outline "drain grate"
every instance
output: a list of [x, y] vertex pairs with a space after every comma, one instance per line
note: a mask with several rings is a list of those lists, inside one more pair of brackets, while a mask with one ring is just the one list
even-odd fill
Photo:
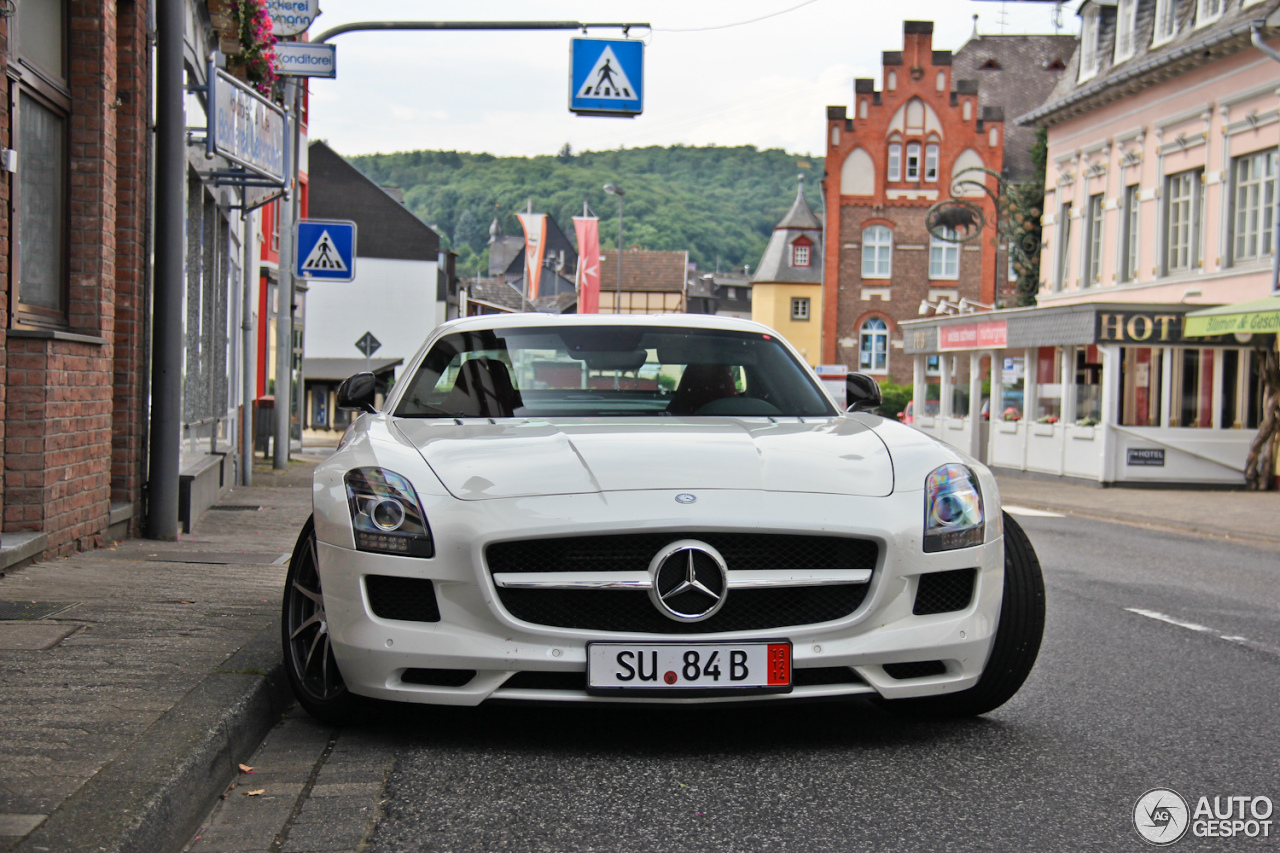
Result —
[[62, 612], [78, 605], [78, 602], [22, 601], [0, 601], [0, 621], [27, 621], [44, 619]]
[[216, 505], [207, 508], [211, 511], [263, 511], [264, 507], [255, 505]]
[[281, 565], [288, 560], [289, 554], [278, 552], [257, 553], [253, 552], [193, 552], [158, 553], [147, 557], [146, 561], [180, 563], [228, 565]]

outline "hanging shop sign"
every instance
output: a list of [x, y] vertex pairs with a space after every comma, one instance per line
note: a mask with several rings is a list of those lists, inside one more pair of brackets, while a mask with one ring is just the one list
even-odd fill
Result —
[[209, 118], [209, 139], [214, 152], [260, 177], [282, 183], [285, 179], [285, 154], [286, 118], [283, 109], [255, 92], [220, 68], [209, 79], [211, 114]]
[[275, 45], [277, 73], [284, 76], [299, 76], [329, 78], [336, 78], [336, 45], [301, 42], [280, 42]]
[[267, 0], [267, 6], [272, 22], [272, 34], [278, 37], [285, 36], [295, 36], [306, 31], [320, 13], [319, 0]]
[[938, 350], [943, 351], [985, 349], [1001, 349], [1007, 346], [1007, 322], [1003, 320], [971, 323], [942, 325], [938, 327]]

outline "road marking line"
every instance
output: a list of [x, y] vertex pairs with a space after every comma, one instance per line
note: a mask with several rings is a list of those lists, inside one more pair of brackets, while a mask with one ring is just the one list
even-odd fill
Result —
[[1060, 518], [1064, 517], [1063, 514], [1014, 505], [1004, 504], [1002, 509], [1016, 516]]
[[1127, 611], [1155, 620], [1200, 633], [1206, 633], [1212, 635], [1221, 640], [1252, 649], [1274, 655], [1280, 654], [1280, 648], [1239, 635], [1221, 634], [1215, 629], [1197, 623], [1180, 620], [1163, 613], [1137, 608], [1123, 608]]

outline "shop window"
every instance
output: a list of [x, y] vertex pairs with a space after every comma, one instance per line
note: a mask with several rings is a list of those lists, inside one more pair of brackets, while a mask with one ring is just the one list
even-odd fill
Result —
[[1076, 349], [1075, 382], [1075, 410], [1074, 417], [1076, 422], [1087, 421], [1099, 422], [1101, 418], [1102, 388], [1101, 379], [1102, 369], [1101, 358], [1097, 346], [1090, 345]]
[[1136, 280], [1138, 273], [1139, 251], [1140, 243], [1139, 220], [1140, 206], [1138, 185], [1130, 185], [1125, 188], [1122, 214], [1121, 245], [1119, 279], [1122, 283]]
[[1259, 260], [1272, 252], [1277, 156], [1275, 149], [1254, 153], [1235, 158], [1232, 171], [1233, 189], [1232, 194], [1233, 214], [1230, 221], [1233, 228], [1233, 238], [1230, 242], [1233, 263]]
[[901, 166], [902, 148], [901, 144], [893, 143], [888, 146], [888, 155], [887, 180], [892, 181], [897, 181], [901, 180]]
[[1027, 420], [1048, 423], [1057, 423], [1062, 415], [1062, 399], [1063, 395], [1061, 363], [1062, 353], [1057, 347], [1039, 347], [1035, 367], [1037, 377], [1036, 400], [1035, 411], [1027, 413]]
[[930, 234], [930, 266], [929, 273], [930, 279], [959, 279], [958, 269], [960, 250], [959, 242], [951, 242], [958, 239], [958, 232], [953, 228], [944, 228], [943, 234], [944, 239], [934, 234]]
[[883, 319], [873, 317], [865, 321], [860, 328], [859, 339], [859, 369], [866, 372], [879, 373], [887, 372], [888, 337], [888, 327]]
[[794, 321], [808, 321], [810, 318], [810, 298], [806, 297], [793, 297], [791, 300], [791, 319]]
[[1166, 180], [1165, 274], [1189, 271], [1197, 267], [1200, 261], [1200, 220], [1201, 178], [1202, 170], [1197, 168], [1169, 176]]
[[1085, 257], [1083, 286], [1090, 286], [1101, 282], [1104, 214], [1103, 193], [1088, 197], [1085, 226]]
[[862, 229], [862, 279], [887, 279], [891, 277], [892, 263], [892, 231], [888, 226], [874, 225]]
[[1207, 349], [1184, 348], [1174, 351], [1172, 378], [1173, 395], [1170, 426], [1206, 428], [1212, 425], [1213, 395], [1213, 376], [1214, 350]]
[[1119, 361], [1121, 365], [1119, 423], [1123, 426], [1158, 426], [1160, 421], [1162, 384], [1161, 379], [1162, 348], [1125, 347], [1120, 349]]

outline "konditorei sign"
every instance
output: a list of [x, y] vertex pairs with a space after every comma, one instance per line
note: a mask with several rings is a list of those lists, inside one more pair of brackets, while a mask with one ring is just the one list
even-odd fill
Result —
[[262, 177], [283, 183], [285, 179], [285, 153], [286, 121], [283, 109], [262, 97], [221, 69], [217, 69], [209, 84], [214, 93], [210, 99], [213, 113], [209, 122], [214, 151], [229, 160]]

